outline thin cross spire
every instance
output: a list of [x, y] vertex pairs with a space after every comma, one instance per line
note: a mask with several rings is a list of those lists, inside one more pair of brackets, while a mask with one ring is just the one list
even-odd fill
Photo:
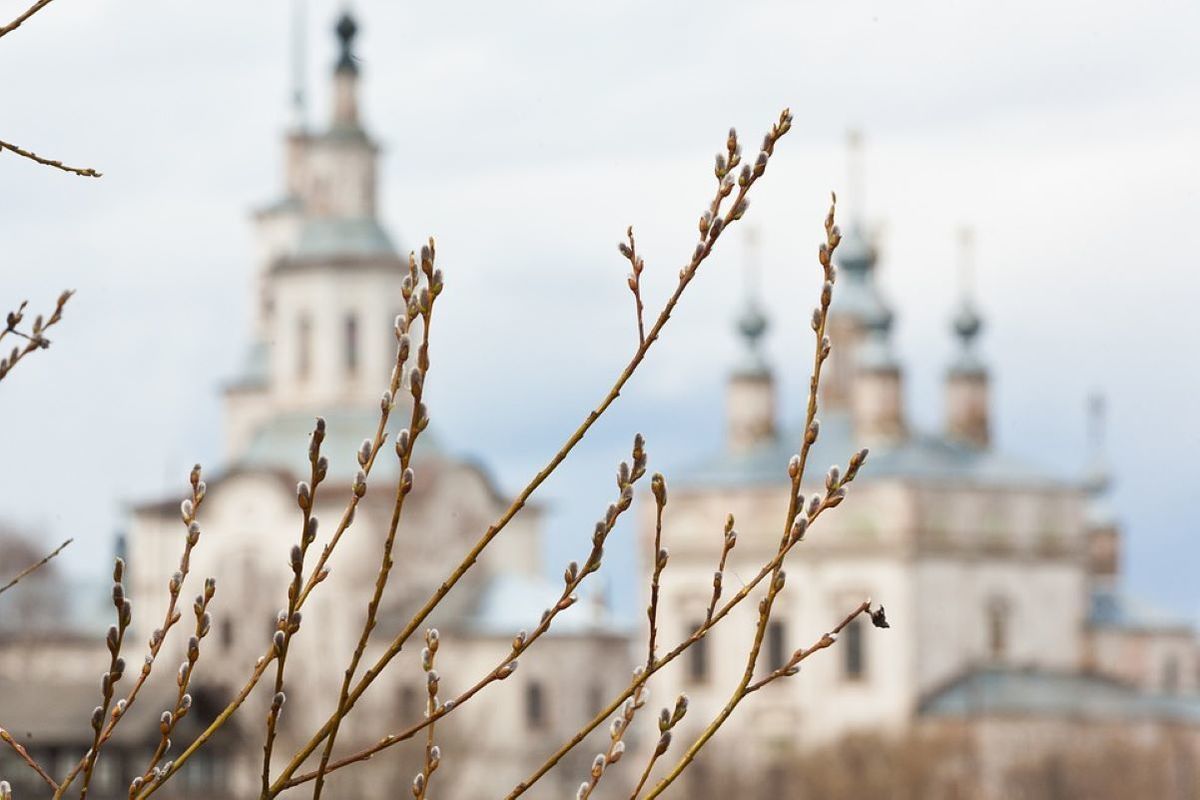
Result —
[[974, 299], [975, 267], [974, 238], [974, 230], [968, 226], [962, 226], [958, 233], [959, 255], [959, 286], [963, 303], [970, 304]]
[[863, 135], [860, 129], [855, 128], [849, 130], [846, 135], [847, 157], [847, 188], [849, 193], [850, 219], [855, 222], [863, 225], [866, 215], [866, 197]]
[[757, 369], [765, 369], [765, 358], [761, 349], [761, 340], [770, 324], [762, 308], [761, 297], [761, 265], [759, 255], [759, 233], [756, 227], [750, 226], [744, 232], [745, 252], [745, 261], [743, 270], [745, 293], [743, 309], [737, 321], [737, 327], [742, 336], [753, 367]]
[[295, 131], [304, 131], [307, 126], [306, 91], [307, 43], [306, 0], [292, 0], [291, 61], [291, 90], [292, 124]]

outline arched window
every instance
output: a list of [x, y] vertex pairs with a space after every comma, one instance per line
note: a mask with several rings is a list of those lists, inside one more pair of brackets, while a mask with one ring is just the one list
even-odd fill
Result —
[[864, 679], [866, 668], [865, 645], [862, 626], [860, 618], [856, 618], [843, 629], [839, 643], [843, 656], [843, 677], [847, 680], [857, 681]]
[[526, 685], [525, 696], [525, 713], [527, 725], [532, 728], [541, 728], [545, 723], [545, 702], [543, 686], [538, 681], [531, 681]]
[[1162, 688], [1164, 692], [1173, 694], [1179, 691], [1180, 685], [1180, 668], [1179, 659], [1174, 655], [1168, 655], [1164, 662], [1162, 670]]
[[786, 633], [786, 622], [778, 620], [772, 620], [769, 624], [766, 635], [767, 657], [767, 669], [774, 670], [780, 668], [786, 663], [790, 655], [787, 650]]
[[231, 616], [223, 616], [220, 622], [220, 640], [222, 648], [225, 650], [231, 649], [234, 643], [235, 635], [234, 622]]
[[358, 369], [359, 359], [358, 322], [356, 314], [350, 313], [345, 316], [344, 327], [344, 356], [346, 371], [350, 374], [356, 373]]
[[312, 360], [312, 321], [309, 313], [302, 313], [298, 319], [296, 332], [297, 346], [296, 374], [299, 379], [303, 380], [308, 378], [311, 372]]
[[1007, 655], [1009, 643], [1009, 635], [1010, 607], [1008, 601], [1002, 598], [996, 597], [989, 601], [986, 611], [988, 654], [992, 659], [997, 660], [1003, 659]]

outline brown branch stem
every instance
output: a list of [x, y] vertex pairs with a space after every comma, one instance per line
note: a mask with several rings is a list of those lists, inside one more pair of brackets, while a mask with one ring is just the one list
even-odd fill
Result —
[[12, 588], [24, 578], [44, 566], [64, 549], [73, 542], [73, 538], [69, 538], [60, 545], [53, 551], [35, 563], [24, 569], [8, 582], [4, 586], [0, 587], [0, 595]]
[[[7, 150], [17, 155], [40, 164], [85, 177], [103, 177], [101, 173], [92, 168], [75, 167], [65, 164], [61, 161], [44, 157], [7, 141], [0, 140], [0, 152]], [[0, 37], [8, 31], [5, 29], [0, 29]], [[13, 27], [20, 24], [19, 22], [12, 23]]]
[[24, 747], [20, 743], [15, 740], [7, 730], [0, 728], [0, 740], [9, 745], [17, 755], [23, 761], [43, 779], [52, 790], [57, 791], [58, 785], [48, 773], [30, 755]]
[[[543, 469], [536, 474], [495, 523], [490, 526], [457, 566], [414, 615], [359, 681], [348, 696], [346, 708], [352, 707], [434, 609], [476, 562], [483, 551], [521, 509], [537, 489], [564, 460], [600, 417], [615, 401], [662, 331], [684, 292], [728, 224], [741, 218], [747, 209], [746, 194], [765, 170], [767, 152], [760, 154], [760, 164], [753, 169], [744, 169], [741, 178], [735, 180], [727, 170], [718, 169], [718, 189], [701, 224], [701, 237], [688, 264], [680, 272], [678, 284], [649, 332], [600, 404], [590, 413]], [[336, 712], [295, 756], [272, 788], [275, 793], [330, 733], [337, 724], [338, 716]], [[792, 117], [786, 108], [766, 140], [771, 146], [790, 129]], [[724, 216], [720, 216], [722, 201], [731, 194], [735, 181], [740, 187], [732, 205]], [[736, 147], [736, 137], [730, 136], [732, 154]]]

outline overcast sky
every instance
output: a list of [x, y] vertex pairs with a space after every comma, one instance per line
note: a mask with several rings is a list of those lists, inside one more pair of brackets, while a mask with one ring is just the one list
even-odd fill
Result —
[[[732, 123], [755, 143], [784, 105], [797, 114], [746, 219], [759, 230], [766, 296], [773, 323], [767, 346], [783, 377], [783, 408], [798, 417], [817, 269], [812, 257], [829, 189], [845, 188], [844, 133], [854, 126], [866, 132], [866, 213], [883, 228], [881, 280], [894, 303], [910, 411], [918, 426], [940, 426], [942, 372], [953, 350], [947, 323], [956, 294], [955, 230], [974, 227], [984, 349], [993, 371], [996, 437], [1001, 447], [1065, 470], [1085, 461], [1085, 395], [1098, 388], [1110, 398], [1110, 443], [1132, 590], [1184, 615], [1200, 611], [1193, 570], [1200, 553], [1195, 509], [1200, 276], [1200, 58], [1195, 54], [1200, 7], [1192, 0], [1154, 2], [678, 2], [530, 3], [358, 3], [365, 120], [385, 146], [381, 216], [404, 247], [434, 233], [448, 281], [429, 390], [435, 425], [454, 448], [480, 456], [511, 488], [540, 465], [604, 391], [634, 345], [631, 304], [615, 243], [632, 222], [647, 260], [646, 289], [651, 309], [669, 292], [693, 242], [694, 221], [710, 191], [712, 157]], [[99, 572], [127, 501], [182, 490], [190, 463], [220, 464], [219, 384], [234, 373], [244, 347], [252, 251], [247, 212], [279, 194], [281, 133], [287, 120], [288, 3], [62, 2], [0, 41], [0, 138], [106, 173], [101, 180], [76, 178], [0, 154], [0, 306], [49, 307], [61, 287], [79, 289], [51, 350], [25, 361], [0, 388], [0, 515], [51, 543], [76, 536], [63, 561], [74, 573]], [[719, 441], [724, 373], [738, 351], [729, 325], [740, 295], [744, 242], [731, 235], [693, 288], [643, 372], [543, 496], [555, 511], [547, 552], [555, 566], [584, 550], [634, 430], [647, 432], [653, 468], [668, 472]], [[311, 118], [325, 122], [336, 2], [309, 0]], [[25, 3], [2, 0], [6, 19]]]

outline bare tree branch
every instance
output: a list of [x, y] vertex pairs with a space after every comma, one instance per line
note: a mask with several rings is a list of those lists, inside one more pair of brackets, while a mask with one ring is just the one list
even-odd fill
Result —
[[65, 541], [57, 548], [37, 562], [26, 568], [19, 573], [5, 585], [0, 588], [0, 595], [12, 588], [21, 580], [45, 565], [56, 556], [64, 549], [73, 542], [73, 537]]
[[[45, 158], [6, 141], [0, 140], [0, 151], [8, 150], [18, 155], [44, 165], [81, 176], [88, 177], [103, 177], [101, 173], [92, 168], [85, 168], [69, 166], [58, 160]], [[3, 35], [4, 30], [0, 28], [0, 35]]]

